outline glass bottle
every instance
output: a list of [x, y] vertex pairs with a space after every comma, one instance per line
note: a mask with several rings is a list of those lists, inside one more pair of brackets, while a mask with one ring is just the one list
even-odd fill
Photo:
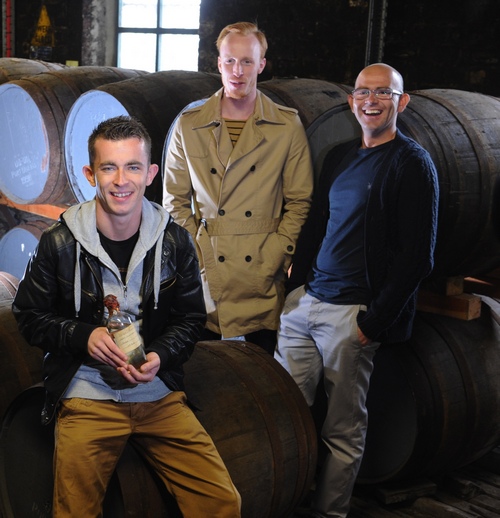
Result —
[[109, 295], [104, 298], [104, 303], [108, 310], [109, 314], [107, 322], [107, 329], [120, 349], [128, 356], [128, 363], [138, 369], [146, 360], [145, 352], [142, 340], [133, 323], [130, 315], [125, 312], [120, 310], [120, 306], [117, 298], [113, 295]]

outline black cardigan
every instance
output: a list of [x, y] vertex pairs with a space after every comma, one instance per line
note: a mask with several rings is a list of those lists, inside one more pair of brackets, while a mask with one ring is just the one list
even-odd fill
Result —
[[[372, 299], [367, 311], [358, 314], [358, 324], [362, 332], [370, 339], [387, 343], [404, 341], [410, 337], [416, 308], [417, 289], [421, 281], [431, 273], [437, 231], [439, 186], [437, 173], [429, 153], [413, 140], [398, 131], [392, 143], [392, 148], [377, 170], [367, 203], [365, 214], [364, 244], [367, 269], [366, 276]], [[337, 167], [346, 154], [361, 145], [360, 139], [338, 145], [332, 149], [325, 158], [309, 215], [299, 237], [288, 287], [289, 291], [305, 283], [325, 234], [329, 213], [329, 190], [341, 170]]]

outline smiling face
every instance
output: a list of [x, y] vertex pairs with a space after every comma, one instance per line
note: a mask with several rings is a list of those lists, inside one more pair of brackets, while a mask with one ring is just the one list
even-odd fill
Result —
[[109, 140], [99, 137], [95, 142], [95, 151], [93, 165], [84, 167], [83, 171], [90, 184], [96, 187], [97, 217], [97, 223], [100, 230], [111, 239], [125, 239], [136, 232], [139, 228], [142, 211], [142, 202], [146, 187], [151, 184], [158, 170], [158, 165], [149, 165], [149, 156], [144, 141], [134, 137], [121, 140]]
[[[366, 99], [358, 100], [349, 95], [348, 102], [362, 129], [363, 135], [363, 147], [371, 147], [382, 144], [394, 138], [396, 133], [396, 127], [397, 115], [405, 109], [410, 99], [408, 94], [394, 94], [391, 100], [379, 100], [372, 91]], [[355, 84], [355, 88], [364, 88], [372, 90], [379, 88], [390, 88], [397, 91], [403, 91], [403, 82], [400, 74], [390, 66], [383, 64], [375, 64], [367, 67], [359, 74]]]
[[259, 42], [256, 36], [252, 34], [246, 36], [235, 33], [229, 33], [221, 43], [218, 61], [218, 67], [221, 75], [225, 96], [234, 99], [242, 99], [249, 96], [252, 97], [256, 95], [257, 83], [257, 77], [264, 69], [267, 60], [261, 56], [262, 50]]

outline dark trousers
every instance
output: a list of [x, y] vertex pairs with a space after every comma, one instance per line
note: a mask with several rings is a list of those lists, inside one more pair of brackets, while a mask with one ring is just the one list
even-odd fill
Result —
[[[262, 348], [271, 355], [274, 356], [275, 349], [277, 340], [277, 332], [272, 330], [263, 329], [258, 331], [246, 334], [245, 336], [245, 340], [252, 343], [256, 344]], [[209, 330], [205, 328], [200, 339], [201, 340], [221, 340], [221, 335]]]

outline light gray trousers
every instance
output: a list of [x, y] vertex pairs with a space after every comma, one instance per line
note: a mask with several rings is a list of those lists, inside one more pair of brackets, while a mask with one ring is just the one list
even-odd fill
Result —
[[362, 307], [358, 305], [336, 305], [323, 302], [309, 295], [302, 286], [289, 294], [285, 302], [278, 334], [278, 343], [275, 357], [291, 375], [297, 383], [309, 405], [313, 404], [318, 384], [322, 378], [328, 399], [326, 416], [321, 434], [328, 452], [323, 464], [313, 500], [313, 509], [318, 517], [338, 518], [347, 516], [350, 499], [363, 454], [368, 417], [365, 403], [369, 386], [369, 381], [373, 368], [373, 358], [380, 344], [376, 342], [364, 347], [358, 341], [356, 316]]

